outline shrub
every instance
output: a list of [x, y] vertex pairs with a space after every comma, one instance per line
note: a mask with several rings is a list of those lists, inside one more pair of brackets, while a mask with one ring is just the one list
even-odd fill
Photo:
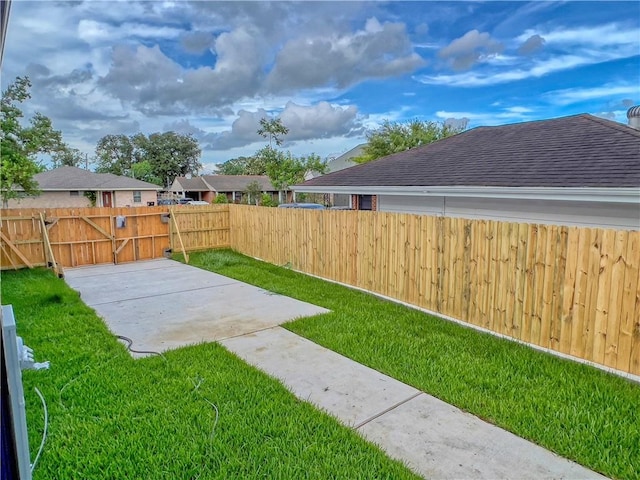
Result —
[[260, 204], [263, 206], [268, 207], [275, 207], [277, 206], [277, 202], [273, 200], [272, 196], [266, 193], [262, 193]]
[[226, 195], [221, 193], [218, 193], [215, 198], [214, 203], [217, 204], [224, 204], [228, 203], [228, 200]]

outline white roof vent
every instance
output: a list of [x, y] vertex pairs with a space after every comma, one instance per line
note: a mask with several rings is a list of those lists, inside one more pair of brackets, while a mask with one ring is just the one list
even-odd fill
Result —
[[640, 106], [633, 106], [627, 111], [628, 125], [635, 129], [640, 130]]

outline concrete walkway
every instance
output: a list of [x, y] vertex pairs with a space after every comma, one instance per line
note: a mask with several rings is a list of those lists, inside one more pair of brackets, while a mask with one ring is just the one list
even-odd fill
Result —
[[268, 329], [219, 342], [252, 365], [281, 380], [298, 398], [312, 403], [336, 417], [343, 423], [358, 430], [365, 438], [377, 444], [391, 456], [404, 462], [419, 475], [432, 479], [582, 479], [605, 478], [523, 439], [407, 385], [307, 340], [280, 327]]
[[157, 260], [132, 264], [86, 267], [66, 270], [66, 281], [81, 294], [83, 300], [100, 314], [114, 333], [131, 337], [135, 349], [161, 351], [203, 341], [217, 341], [246, 361], [281, 381], [297, 397], [318, 406], [378, 445], [392, 457], [404, 462], [413, 470], [426, 478], [445, 479], [536, 479], [549, 478], [580, 479], [603, 478], [597, 474], [409, 386], [296, 335], [276, 325], [296, 318], [323, 313], [325, 309], [266, 291], [210, 272], [169, 260]]

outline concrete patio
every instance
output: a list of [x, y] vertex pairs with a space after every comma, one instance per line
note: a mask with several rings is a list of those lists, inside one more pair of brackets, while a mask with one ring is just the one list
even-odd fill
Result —
[[482, 479], [534, 479], [549, 478], [580, 479], [605, 478], [595, 473], [405, 384], [296, 335], [278, 326], [296, 318], [326, 313], [325, 309], [266, 291], [223, 276], [165, 259], [132, 264], [96, 266], [66, 270], [66, 280], [104, 320], [113, 333], [131, 338], [137, 350], [163, 351], [199, 342], [217, 341], [250, 364], [278, 379], [298, 398], [316, 405], [382, 448], [387, 454], [404, 462], [415, 472], [426, 478], [451, 479], [467, 478]]

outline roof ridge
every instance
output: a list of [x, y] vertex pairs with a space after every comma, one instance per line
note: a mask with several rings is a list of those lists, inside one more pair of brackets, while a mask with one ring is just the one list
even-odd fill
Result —
[[597, 123], [601, 125], [623, 133], [627, 133], [635, 136], [640, 137], [640, 131], [633, 128], [629, 126], [624, 124], [599, 117], [589, 114], [585, 113], [580, 115], [584, 119]]

